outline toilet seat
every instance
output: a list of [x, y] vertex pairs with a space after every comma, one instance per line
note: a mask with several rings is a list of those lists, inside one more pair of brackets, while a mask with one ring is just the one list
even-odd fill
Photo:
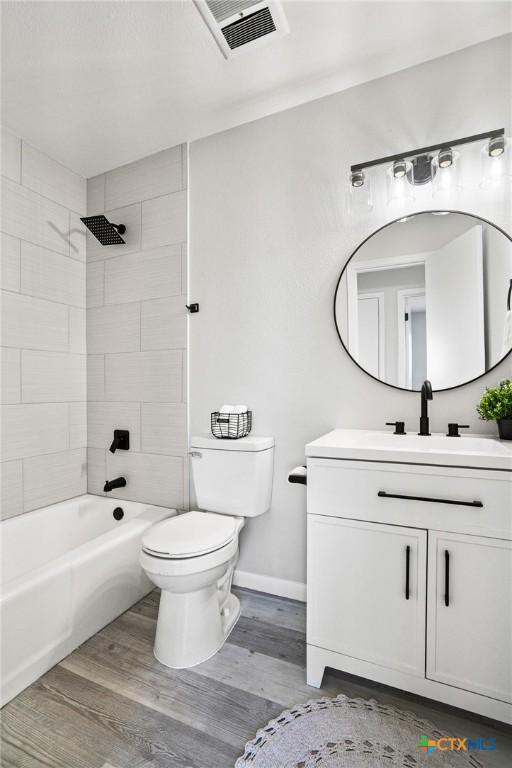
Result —
[[190, 511], [153, 525], [144, 536], [142, 542], [142, 549], [147, 555], [168, 560], [183, 560], [213, 553], [229, 544], [237, 535], [240, 527], [238, 519], [230, 516], [206, 512]]

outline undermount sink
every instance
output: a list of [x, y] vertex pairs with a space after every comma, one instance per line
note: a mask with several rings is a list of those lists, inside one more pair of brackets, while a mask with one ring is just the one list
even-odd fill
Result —
[[443, 465], [512, 471], [512, 441], [506, 442], [491, 436], [465, 435], [458, 437], [448, 437], [441, 433], [424, 436], [414, 434], [398, 435], [389, 432], [351, 429], [336, 429], [306, 445], [306, 457], [399, 462], [416, 464]]

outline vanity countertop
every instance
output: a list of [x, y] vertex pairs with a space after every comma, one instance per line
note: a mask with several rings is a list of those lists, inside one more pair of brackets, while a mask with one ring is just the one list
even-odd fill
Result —
[[396, 435], [390, 432], [352, 429], [335, 429], [306, 445], [306, 457], [311, 458], [323, 458], [419, 464], [466, 467], [507, 471], [512, 472], [512, 441], [502, 441], [492, 436], [474, 435], [464, 435], [456, 438], [437, 433], [427, 436], [419, 436], [413, 433], [405, 435]]

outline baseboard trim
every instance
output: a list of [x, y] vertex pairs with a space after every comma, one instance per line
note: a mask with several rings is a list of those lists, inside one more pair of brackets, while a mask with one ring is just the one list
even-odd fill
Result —
[[306, 584], [289, 580], [281, 579], [264, 575], [235, 570], [233, 581], [234, 585], [291, 599], [306, 602]]

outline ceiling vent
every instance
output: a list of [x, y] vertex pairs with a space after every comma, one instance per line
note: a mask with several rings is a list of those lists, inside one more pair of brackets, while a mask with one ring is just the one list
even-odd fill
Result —
[[228, 58], [246, 48], [273, 38], [281, 37], [290, 31], [280, 3], [273, 0], [266, 2], [256, 2], [252, 0], [194, 0], [200, 13], [214, 37], [224, 57]]

